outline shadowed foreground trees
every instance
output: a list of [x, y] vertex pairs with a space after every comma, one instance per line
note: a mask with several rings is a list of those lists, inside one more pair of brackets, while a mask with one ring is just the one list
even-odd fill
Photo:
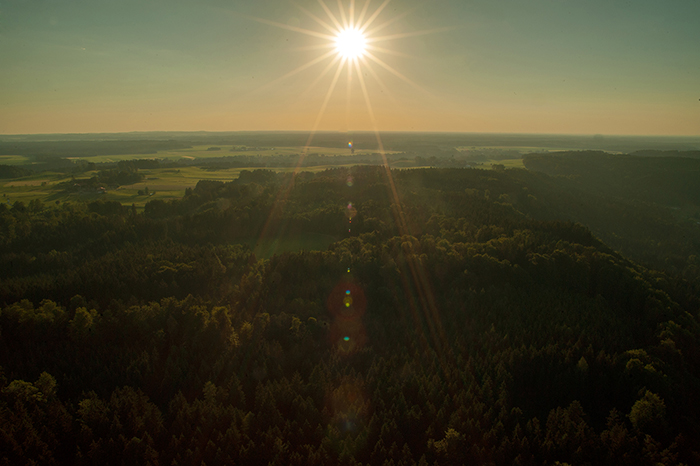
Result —
[[[5, 464], [441, 464], [697, 464], [700, 433], [700, 326], [695, 282], [642, 267], [608, 248], [580, 224], [539, 219], [515, 209], [492, 185], [488, 198], [478, 183], [484, 172], [445, 171], [438, 190], [431, 170], [395, 174], [408, 231], [397, 226], [383, 171], [358, 167], [353, 173], [356, 189], [348, 191], [346, 171], [331, 171], [299, 180], [285, 200], [276, 196], [286, 179], [263, 172], [248, 183], [202, 183], [185, 199], [136, 215], [106, 206], [70, 206], [36, 212], [2, 211], [0, 347], [0, 456]], [[275, 233], [328, 231], [348, 225], [342, 210], [349, 200], [357, 209], [352, 232], [323, 251], [287, 253], [262, 259], [234, 241], [264, 226]], [[511, 178], [498, 181], [516, 191]]]

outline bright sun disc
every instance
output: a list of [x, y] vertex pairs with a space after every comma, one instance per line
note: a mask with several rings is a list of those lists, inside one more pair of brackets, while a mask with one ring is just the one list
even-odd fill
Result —
[[336, 38], [336, 49], [339, 55], [348, 59], [354, 59], [363, 56], [365, 50], [366, 40], [362, 33], [357, 29], [345, 29], [338, 34]]

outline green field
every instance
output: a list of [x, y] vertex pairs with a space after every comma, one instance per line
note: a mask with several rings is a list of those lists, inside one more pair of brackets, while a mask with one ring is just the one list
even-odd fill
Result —
[[[258, 156], [262, 157], [273, 156], [297, 156], [303, 151], [303, 147], [249, 147], [226, 145], [200, 145], [185, 149], [160, 151], [154, 154], [138, 154], [110, 155], [87, 157], [68, 157], [74, 161], [81, 159], [96, 163], [110, 163], [122, 160], [147, 159], [163, 159], [175, 161], [186, 160], [192, 160], [204, 158], [244, 156]], [[308, 148], [307, 154], [315, 154], [329, 156], [342, 156], [351, 155], [349, 148], [340, 148], [318, 147], [313, 146]], [[377, 151], [367, 150], [356, 150], [354, 155], [368, 155]], [[20, 156], [3, 156], [18, 160], [12, 164], [20, 164], [27, 159]], [[207, 150], [213, 147], [219, 147], [221, 150]], [[0, 162], [9, 164], [11, 162]]]
[[[109, 190], [105, 194], [91, 193], [65, 193], [55, 186], [60, 182], [70, 181], [70, 177], [60, 173], [45, 172], [26, 177], [0, 181], [0, 193], [3, 202], [9, 202], [21, 201], [26, 203], [34, 199], [39, 199], [43, 202], [83, 201], [88, 202], [99, 199], [118, 201], [125, 205], [135, 204], [141, 210], [147, 201], [155, 199], [168, 200], [183, 198], [186, 188], [194, 188], [199, 180], [231, 181], [238, 178], [241, 171], [248, 168], [236, 168], [217, 170], [205, 170], [198, 167], [185, 167], [175, 169], [168, 168], [162, 169], [145, 169], [138, 171], [145, 176], [143, 180], [135, 184], [122, 186]], [[304, 171], [318, 172], [330, 168], [330, 166], [304, 167]], [[89, 178], [94, 175], [96, 171], [82, 173], [78, 178]], [[294, 167], [273, 169], [278, 172], [292, 172]], [[147, 187], [150, 195], [139, 195], [138, 191], [144, 191]]]
[[459, 151], [481, 151], [498, 150], [517, 151], [523, 153], [546, 152], [576, 150], [575, 148], [565, 147], [529, 146], [499, 146], [496, 145], [492, 146], [458, 146], [454, 148]]
[[56, 192], [52, 187], [61, 182], [70, 180], [70, 177], [63, 173], [47, 172], [43, 172], [29, 176], [15, 179], [4, 180], [0, 180], [0, 191], [3, 203], [9, 200], [11, 204], [18, 200], [26, 203], [34, 199], [39, 199], [45, 202], [51, 201]]
[[[66, 193], [55, 186], [72, 178], [64, 173], [44, 172], [25, 177], [0, 181], [0, 191], [2, 202], [11, 204], [17, 201], [28, 202], [37, 198], [46, 203], [73, 201], [84, 201], [88, 202], [99, 199], [118, 201], [125, 205], [135, 204], [140, 211], [147, 201], [155, 199], [169, 200], [182, 198], [187, 188], [194, 188], [199, 180], [230, 181], [237, 178], [242, 170], [252, 170], [256, 168], [235, 168], [212, 170], [195, 167], [143, 169], [139, 172], [144, 175], [144, 179], [137, 183], [112, 189], [103, 194], [83, 192], [79, 193]], [[132, 154], [113, 156], [78, 157], [74, 158], [100, 163], [149, 158], [167, 159], [176, 161], [231, 156], [258, 156], [262, 158], [274, 156], [297, 156], [303, 151], [303, 147], [262, 147], [256, 148], [226, 145], [220, 146], [202, 145], [186, 149], [166, 151], [161, 151], [149, 157], [149, 154]], [[495, 163], [510, 168], [524, 168], [521, 158], [501, 160], [490, 159], [475, 168], [491, 169]], [[308, 153], [335, 157], [351, 155], [347, 148], [310, 147]], [[30, 163], [28, 157], [16, 155], [0, 155], [0, 164], [22, 165]], [[413, 161], [410, 157], [405, 160], [397, 160], [390, 165], [395, 169], [430, 168], [426, 166], [416, 167]], [[304, 171], [318, 172], [331, 168], [350, 167], [355, 163], [321, 165], [303, 168]], [[291, 172], [295, 167], [277, 167], [269, 169], [279, 172]], [[98, 172], [92, 171], [80, 174], [77, 178], [89, 178]], [[371, 154], [373, 151], [356, 151], [355, 155]], [[220, 147], [222, 150], [206, 150], [211, 147]], [[148, 195], [140, 194], [147, 189]]]
[[27, 157], [20, 155], [0, 155], [0, 164], [5, 165], [20, 165], [29, 163], [29, 159]]
[[493, 165], [502, 165], [507, 168], [525, 168], [521, 157], [516, 159], [494, 160], [488, 160], [481, 166], [475, 168], [493, 168]]

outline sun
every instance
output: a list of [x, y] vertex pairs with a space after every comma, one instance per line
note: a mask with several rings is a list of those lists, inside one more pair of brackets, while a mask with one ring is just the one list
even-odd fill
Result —
[[[377, 34], [382, 30], [395, 23], [406, 15], [409, 11], [391, 17], [378, 24], [374, 23], [392, 0], [385, 0], [370, 13], [369, 7], [372, 0], [365, 0], [361, 9], [357, 10], [355, 4], [357, 0], [337, 0], [338, 7], [334, 14], [324, 0], [317, 0], [326, 17], [320, 17], [300, 5], [294, 5], [318, 25], [319, 29], [309, 29], [255, 17], [248, 17], [262, 23], [310, 36], [320, 42], [299, 48], [302, 50], [321, 50], [320, 55], [265, 85], [261, 90], [321, 63], [327, 62], [326, 66], [320, 70], [300, 97], [304, 99], [309, 93], [317, 93], [323, 95], [318, 86], [322, 79], [330, 73], [332, 77], [310, 132], [306, 147], [310, 145], [311, 141], [321, 122], [332, 95], [340, 80], [343, 70], [347, 70], [346, 89], [346, 125], [349, 129], [349, 112], [354, 99], [364, 100], [369, 123], [376, 134], [381, 153], [383, 153], [382, 145], [379, 139], [378, 126], [372, 106], [366, 76], [375, 81], [385, 95], [396, 100], [390, 88], [384, 81], [382, 75], [398, 78], [421, 92], [426, 91], [379, 57], [380, 54], [411, 57], [393, 49], [383, 47], [379, 44], [400, 39], [438, 32], [442, 29], [408, 31], [404, 32]], [[356, 90], [361, 91], [358, 96]]]
[[[380, 45], [394, 40], [434, 33], [451, 28], [446, 28], [377, 34], [408, 14], [410, 10], [390, 17], [379, 24], [374, 23], [392, 0], [385, 0], [372, 12], [368, 11], [372, 0], [365, 0], [359, 14], [355, 7], [356, 0], [337, 0], [338, 7], [334, 14], [324, 0], [316, 0], [325, 13], [325, 19], [290, 0], [295, 6], [318, 25], [318, 29], [309, 29], [256, 17], [248, 16], [252, 20], [312, 37], [318, 42], [299, 49], [302, 50], [317, 50], [321, 53], [316, 57], [258, 89], [258, 92], [315, 66], [327, 62], [300, 96], [300, 100], [312, 92], [324, 97], [287, 186], [279, 191], [275, 203], [285, 203], [294, 185], [294, 178], [301, 170], [306, 156], [343, 71], [347, 71], [346, 88], [346, 127], [350, 133], [349, 115], [353, 99], [364, 100], [369, 124], [376, 138], [378, 152], [388, 177], [391, 196], [397, 209], [399, 228], [400, 232], [408, 232], [407, 226], [395, 186], [372, 104], [366, 76], [373, 79], [385, 95], [397, 101], [375, 67], [381, 68], [380, 73], [399, 79], [421, 92], [427, 92], [377, 55], [383, 54], [407, 57], [411, 56]], [[318, 84], [329, 72], [332, 76], [325, 95]], [[353, 155], [355, 149], [351, 143], [347, 146]], [[267, 229], [270, 218], [263, 228], [262, 237]], [[355, 92], [359, 86], [360, 92], [358, 97]], [[343, 3], [349, 4], [347, 10]]]
[[345, 28], [338, 33], [335, 39], [336, 51], [342, 57], [346, 59], [358, 59], [365, 55], [367, 41], [362, 31], [356, 28]]

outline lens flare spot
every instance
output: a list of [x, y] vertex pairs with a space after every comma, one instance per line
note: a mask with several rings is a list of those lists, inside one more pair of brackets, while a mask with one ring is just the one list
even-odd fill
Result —
[[348, 187], [352, 187], [354, 184], [354, 180], [352, 176], [348, 176], [346, 182], [346, 184]]
[[[366, 312], [366, 299], [363, 289], [357, 284], [353, 282], [342, 282], [335, 286], [327, 301], [327, 307], [329, 312], [337, 319], [345, 325], [352, 321], [360, 321], [361, 316]], [[343, 336], [348, 335], [352, 337], [353, 341], [356, 341], [354, 334], [346, 328], [338, 333], [335, 338], [339, 341]], [[351, 291], [350, 295], [346, 294], [347, 289]], [[353, 275], [349, 274], [345, 277], [349, 278]]]
[[351, 339], [347, 336], [346, 335], [343, 339], [345, 340], [343, 341], [348, 341]]
[[347, 268], [347, 273], [350, 273], [350, 268]]
[[345, 216], [350, 220], [357, 215], [357, 210], [354, 205], [350, 202], [347, 206], [345, 212]]
[[346, 290], [346, 295], [350, 295], [351, 293], [351, 291], [350, 290]]

